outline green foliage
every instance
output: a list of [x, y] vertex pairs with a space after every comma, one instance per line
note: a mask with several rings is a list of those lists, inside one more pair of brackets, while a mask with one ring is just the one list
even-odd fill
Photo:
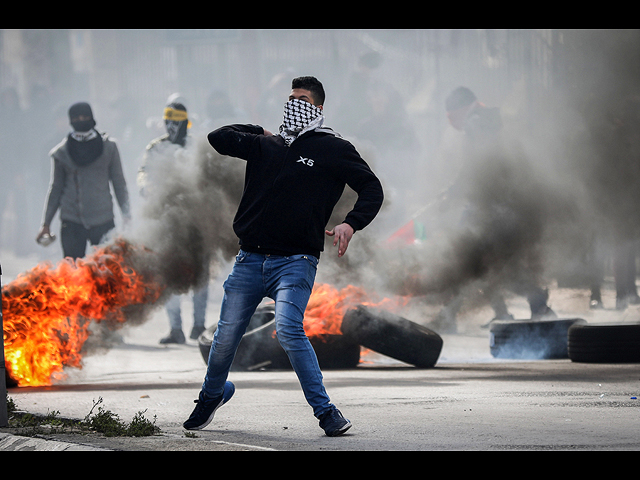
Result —
[[103, 401], [101, 396], [91, 409], [84, 422], [91, 428], [98, 432], [102, 433], [106, 436], [133, 436], [137, 437], [144, 436], [150, 436], [159, 433], [160, 429], [155, 424], [156, 418], [154, 415], [154, 421], [151, 422], [143, 416], [146, 410], [136, 413], [133, 418], [131, 423], [128, 424], [120, 420], [118, 415], [99, 406], [97, 414], [92, 415], [93, 409]]
[[125, 424], [121, 422], [118, 415], [100, 406], [98, 409], [97, 413], [92, 415], [94, 408], [104, 400], [100, 396], [99, 400], [95, 402], [91, 410], [84, 420], [84, 423], [91, 429], [107, 436], [124, 436], [127, 429]]
[[18, 433], [25, 436], [33, 436], [43, 434], [49, 434], [66, 433], [76, 430], [80, 427], [81, 422], [76, 420], [64, 419], [59, 416], [59, 411], [48, 412], [47, 415], [36, 415], [24, 412], [18, 412], [14, 405], [10, 418], [9, 425], [18, 429]]
[[160, 430], [155, 424], [157, 418], [154, 414], [154, 420], [151, 422], [143, 416], [146, 410], [135, 414], [131, 422], [127, 428], [127, 436], [141, 437], [142, 436], [150, 436], [156, 434], [160, 432]]
[[7, 412], [9, 415], [16, 411], [17, 409], [15, 402], [7, 394], [6, 397]]
[[32, 414], [18, 411], [14, 402], [7, 397], [8, 410], [10, 414], [10, 426], [17, 428], [20, 435], [32, 436], [41, 434], [70, 433], [84, 433], [97, 432], [109, 437], [116, 436], [132, 436], [136, 437], [156, 435], [162, 431], [155, 424], [157, 419], [155, 415], [152, 423], [144, 415], [146, 410], [136, 413], [130, 423], [122, 422], [118, 415], [102, 407], [103, 400], [101, 396], [93, 405], [90, 411], [82, 421], [60, 418], [58, 411], [50, 412], [45, 416]]

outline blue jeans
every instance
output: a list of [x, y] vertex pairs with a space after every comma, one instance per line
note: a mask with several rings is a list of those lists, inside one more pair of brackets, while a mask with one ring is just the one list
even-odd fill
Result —
[[[203, 285], [192, 289], [193, 311], [193, 326], [204, 327], [206, 318], [206, 310], [208, 301], [209, 287], [209, 264], [205, 261], [204, 270], [204, 276]], [[169, 318], [169, 322], [171, 329], [182, 330], [181, 300], [183, 295], [173, 295], [166, 301], [165, 306], [166, 311]]]
[[[204, 327], [205, 324], [206, 310], [208, 299], [208, 284], [205, 285], [193, 291], [192, 295], [193, 303], [193, 325]], [[169, 298], [165, 304], [165, 308], [168, 316], [171, 329], [182, 329], [181, 300], [183, 295], [174, 295]]]
[[318, 261], [316, 257], [305, 255], [282, 256], [257, 254], [240, 250], [231, 273], [224, 283], [224, 293], [219, 322], [213, 340], [202, 390], [208, 397], [216, 397], [221, 394], [238, 346], [257, 307], [266, 296], [275, 301], [275, 321], [277, 338], [288, 356], [300, 383], [306, 399], [316, 417], [333, 407], [325, 390], [322, 376], [315, 352], [303, 329], [303, 317], [314, 284]]

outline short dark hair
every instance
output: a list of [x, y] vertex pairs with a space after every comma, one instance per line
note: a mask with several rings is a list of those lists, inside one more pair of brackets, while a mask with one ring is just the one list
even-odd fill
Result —
[[292, 89], [300, 88], [305, 89], [310, 91], [317, 106], [318, 105], [323, 105], [325, 100], [325, 92], [322, 83], [316, 78], [312, 76], [303, 76], [292, 79]]
[[471, 104], [476, 100], [476, 96], [468, 87], [460, 86], [452, 91], [448, 96], [445, 101], [445, 107], [447, 111], [451, 111], [459, 109], [467, 106]]

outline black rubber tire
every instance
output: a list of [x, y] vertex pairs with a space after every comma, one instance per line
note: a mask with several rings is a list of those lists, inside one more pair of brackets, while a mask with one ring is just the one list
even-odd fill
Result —
[[[264, 307], [258, 309], [252, 318], [248, 329], [238, 347], [231, 370], [238, 371], [261, 369], [292, 369], [289, 359], [276, 336], [275, 322], [274, 318], [275, 314], [273, 308]], [[320, 337], [311, 337], [310, 342], [314, 349], [321, 369], [347, 369], [357, 367], [360, 361], [361, 346], [342, 335], [325, 335]], [[203, 359], [207, 363], [214, 333], [217, 325], [212, 325], [197, 339]]]
[[[258, 308], [252, 317], [248, 326], [245, 335], [267, 323], [274, 319], [275, 314], [273, 305], [269, 304]], [[199, 349], [205, 363], [207, 365], [210, 350], [214, 335], [217, 328], [217, 320], [213, 325], [209, 326], [198, 338], [198, 343]]]
[[640, 363], [640, 324], [591, 324], [587, 325], [575, 325], [570, 328], [568, 334], [568, 343], [569, 357], [573, 362], [592, 363]]
[[431, 368], [436, 364], [443, 346], [443, 340], [437, 333], [421, 325], [386, 311], [367, 307], [361, 305], [348, 311], [344, 316], [342, 323], [342, 333], [350, 340], [374, 351], [420, 368]]
[[234, 361], [231, 370], [254, 370], [259, 368], [282, 369], [291, 369], [291, 365], [287, 356], [276, 337], [276, 333], [275, 320], [271, 320], [265, 324], [246, 333], [243, 337], [238, 347]]
[[492, 322], [490, 326], [490, 350], [493, 358], [522, 359], [532, 360], [545, 359], [555, 359], [568, 358], [568, 330], [572, 325], [586, 323], [584, 319], [576, 318], [570, 319], [536, 320], [497, 320]]
[[6, 388], [13, 388], [18, 386], [18, 382], [12, 377], [11, 376], [9, 372], [9, 369], [5, 368], [5, 384]]
[[356, 368], [360, 364], [361, 354], [361, 345], [342, 335], [323, 335], [309, 338], [314, 349], [321, 369], [325, 370], [346, 369]]

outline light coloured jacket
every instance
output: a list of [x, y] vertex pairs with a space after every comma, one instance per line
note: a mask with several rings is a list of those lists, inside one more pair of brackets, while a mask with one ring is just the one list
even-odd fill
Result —
[[60, 220], [81, 224], [86, 228], [102, 225], [114, 219], [113, 204], [110, 188], [112, 186], [122, 213], [125, 218], [129, 217], [129, 196], [118, 149], [116, 143], [105, 134], [102, 135], [104, 149], [100, 157], [90, 164], [85, 166], [79, 166], [74, 163], [69, 154], [67, 146], [67, 137], [50, 151], [53, 172], [43, 219], [43, 225], [50, 225], [58, 209], [60, 209]]

